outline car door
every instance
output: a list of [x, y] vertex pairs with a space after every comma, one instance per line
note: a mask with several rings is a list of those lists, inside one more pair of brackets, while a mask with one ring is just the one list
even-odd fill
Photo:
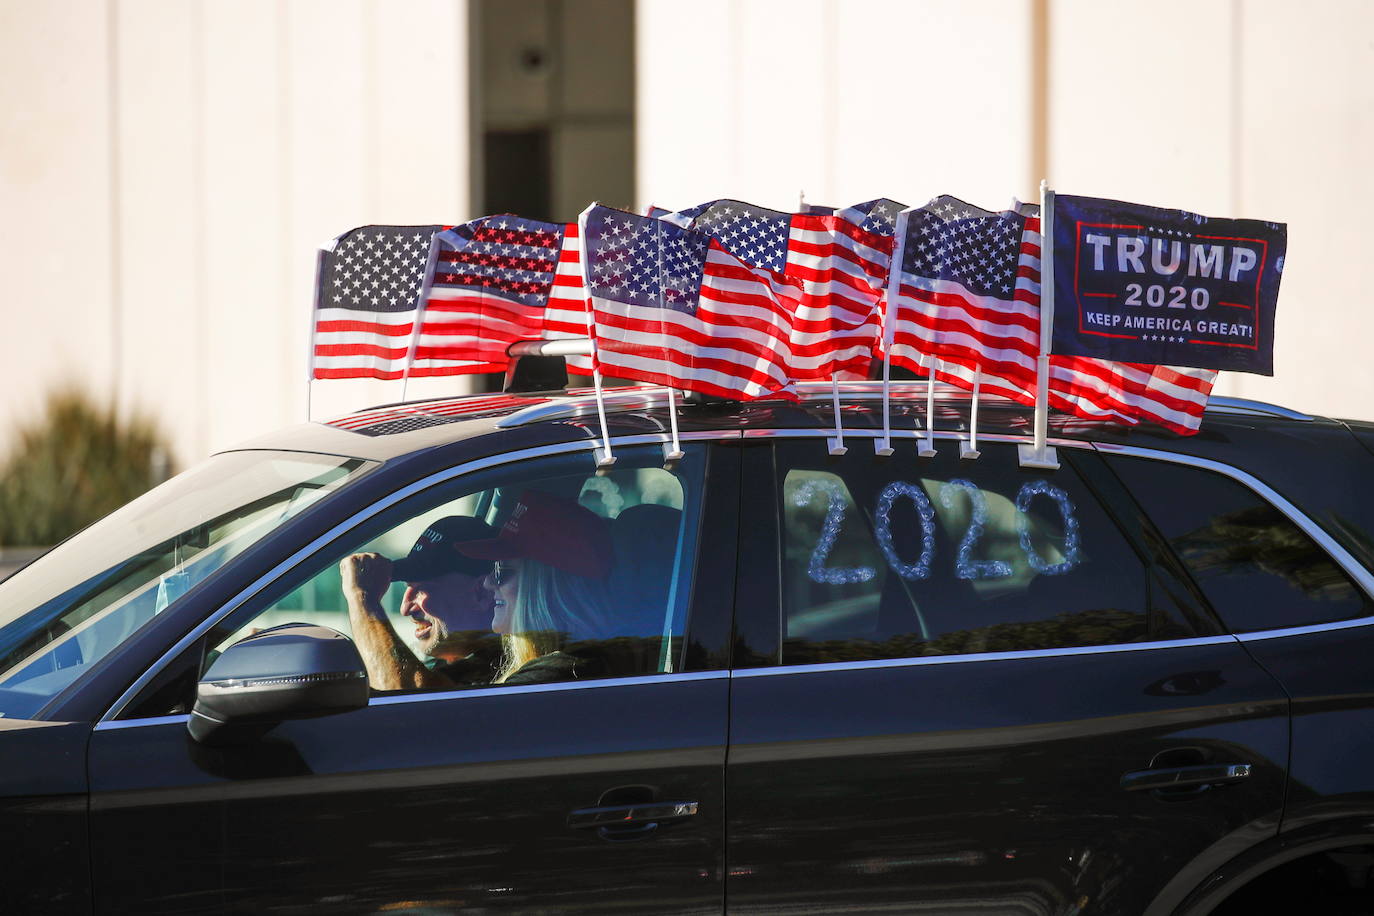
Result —
[[[1273, 489], [1254, 473], [1215, 460], [1118, 446], [1103, 457], [1146, 511], [1228, 627], [1283, 685], [1293, 700], [1293, 749], [1283, 828], [1289, 845], [1363, 833], [1374, 804], [1374, 783], [1368, 774], [1374, 755], [1374, 679], [1367, 660], [1374, 649], [1374, 578], [1342, 544], [1283, 494], [1293, 478], [1313, 476], [1312, 465], [1264, 468], [1263, 474], [1276, 485]], [[1358, 482], [1369, 464], [1366, 453], [1330, 447], [1320, 452], [1321, 475]], [[1324, 520], [1351, 540], [1369, 542], [1345, 512], [1326, 512]], [[1352, 504], [1362, 498], [1358, 488], [1342, 489], [1342, 498]]]
[[1141, 523], [1089, 449], [1061, 448], [1058, 470], [1021, 469], [1013, 442], [983, 442], [981, 458], [962, 460], [955, 442], [941, 441], [935, 458], [919, 458], [910, 439], [885, 459], [852, 445], [843, 457], [829, 456], [823, 440], [787, 438], [746, 453], [748, 553], [742, 555], [727, 791], [730, 912], [891, 912], [1138, 913], [1175, 875], [1276, 832], [1282, 807], [1288, 744], [1287, 701], [1281, 689], [1216, 622], [1168, 552], [1144, 536]]
[[[619, 448], [614, 471], [598, 476], [592, 451], [521, 461], [397, 494], [395, 505], [320, 548], [300, 567], [233, 607], [198, 640], [202, 651], [229, 644], [240, 633], [290, 617], [309, 622], [328, 622], [327, 593], [340, 557], [400, 532], [408, 539], [438, 512], [496, 513], [512, 492], [573, 486], [567, 495], [603, 514], [617, 532], [635, 504], [655, 503], [673, 523], [655, 536], [638, 529], [617, 541], [616, 570], [642, 577], [637, 595], [655, 594], [656, 620], [626, 625], [616, 644], [653, 645], [651, 670], [584, 680], [384, 694], [355, 712], [282, 723], [260, 740], [216, 749], [190, 739], [184, 715], [160, 714], [135, 700], [123, 717], [97, 726], [89, 749], [95, 904], [100, 911], [390, 912], [545, 911], [567, 908], [598, 912], [720, 912], [723, 898], [723, 769], [729, 694], [724, 652], [733, 583], [739, 453], [699, 441], [685, 444], [686, 456], [666, 470], [661, 447]], [[147, 697], [165, 696], [169, 676], [150, 682]]]

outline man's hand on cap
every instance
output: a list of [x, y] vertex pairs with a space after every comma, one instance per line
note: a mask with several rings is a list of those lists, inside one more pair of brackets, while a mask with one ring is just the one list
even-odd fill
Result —
[[391, 583], [392, 561], [378, 553], [361, 553], [346, 557], [340, 564], [343, 590], [346, 596], [357, 598], [365, 604], [379, 605], [382, 597]]

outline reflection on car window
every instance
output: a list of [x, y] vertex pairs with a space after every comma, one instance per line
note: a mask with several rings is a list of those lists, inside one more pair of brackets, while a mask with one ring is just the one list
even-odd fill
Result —
[[1368, 600], [1351, 579], [1317, 543], [1275, 507], [1238, 482], [1212, 471], [1164, 461], [1110, 456], [1109, 462], [1181, 559], [1229, 629], [1240, 632], [1324, 623], [1374, 614]]
[[900, 453], [881, 463], [860, 454], [834, 460], [809, 442], [778, 445], [781, 468], [784, 664], [1023, 650], [1118, 643], [1193, 635], [1178, 613], [1152, 606], [1147, 567], [1071, 468], [1031, 474], [1019, 469], [1013, 452], [990, 448], [978, 462], [961, 461], [951, 449], [930, 460]]
[[512, 685], [667, 672], [679, 667], [690, 587], [705, 454], [698, 445], [669, 471], [657, 449], [621, 450], [615, 468], [598, 472], [588, 455], [576, 455], [489, 472], [475, 483], [465, 479], [424, 494], [345, 552], [320, 558], [309, 577], [217, 636], [208, 657], [253, 631], [289, 622], [324, 624], [351, 635], [365, 660], [372, 688], [383, 691], [450, 689], [475, 686]]
[[89, 666], [243, 550], [310, 505], [370, 467], [371, 462], [330, 456], [245, 450], [219, 455], [158, 487], [74, 537], [0, 585], [0, 668], [0, 713], [13, 717], [31, 715]]

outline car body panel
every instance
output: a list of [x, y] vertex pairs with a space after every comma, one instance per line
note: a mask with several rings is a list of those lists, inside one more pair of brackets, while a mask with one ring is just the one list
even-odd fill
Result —
[[[568, 689], [510, 688], [432, 695], [374, 704], [355, 712], [282, 724], [261, 742], [212, 749], [190, 741], [182, 721], [96, 730], [91, 751], [95, 894], [102, 911], [177, 912], [308, 912], [322, 908], [370, 912], [397, 909], [516, 911], [566, 907], [598, 912], [717, 912], [722, 894], [722, 795], [728, 680], [723, 673], [639, 679], [647, 683], [592, 682]], [[570, 812], [596, 806], [606, 793], [625, 786], [643, 786], [657, 799], [698, 802], [699, 813], [650, 835], [619, 842], [567, 825]]]

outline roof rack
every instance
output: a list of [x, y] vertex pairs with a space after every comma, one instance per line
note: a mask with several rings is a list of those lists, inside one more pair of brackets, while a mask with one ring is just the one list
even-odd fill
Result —
[[[568, 396], [557, 397], [550, 402], [531, 406], [514, 412], [496, 421], [497, 428], [511, 428], [545, 420], [578, 418], [596, 413], [596, 400], [593, 394], [579, 391]], [[604, 402], [607, 407], [644, 408], [664, 406], [667, 389], [663, 387], [604, 388]], [[880, 399], [882, 395], [882, 381], [845, 381], [839, 384], [841, 396], [853, 399]], [[891, 392], [893, 401], [925, 398], [926, 380], [892, 381]], [[800, 382], [795, 386], [802, 402], [829, 401], [832, 387], [829, 382]], [[937, 396], [947, 400], [971, 400], [971, 392], [946, 383], [936, 382]], [[982, 395], [985, 400], [1003, 400], [994, 395]]]
[[[569, 355], [591, 355], [591, 340], [582, 339], [530, 340], [514, 342], [508, 349], [513, 364], [504, 390], [508, 393], [537, 390], [548, 391], [549, 370], [542, 365], [537, 372], [530, 372], [524, 385], [516, 366], [520, 362], [562, 362], [562, 358]], [[497, 427], [508, 428], [549, 419], [559, 419], [583, 416], [596, 411], [596, 402], [594, 396], [573, 396], [517, 411], [499, 421]], [[1234, 397], [1213, 396], [1209, 398], [1207, 410], [1216, 413], [1272, 417], [1302, 421], [1314, 421], [1315, 416], [1268, 402]], [[604, 401], [607, 406], [626, 407], [650, 407], [662, 402], [669, 390], [662, 387], [638, 387], [630, 390], [605, 389]], [[858, 380], [838, 383], [841, 397], [860, 398], [881, 398], [883, 382], [874, 380]], [[834, 396], [829, 382], [798, 382], [795, 388], [803, 401], [828, 399]], [[891, 393], [895, 400], [925, 394], [926, 379], [892, 381]], [[936, 382], [937, 396], [945, 400], [967, 401], [972, 399], [972, 392], [944, 382]], [[984, 394], [981, 398], [1003, 400], [997, 396]], [[922, 387], [919, 393], [914, 390], [916, 383]], [[566, 384], [566, 372], [560, 375]]]
[[[577, 391], [566, 396], [518, 410], [496, 421], [499, 429], [517, 427], [540, 421], [576, 418], [596, 414], [596, 400], [594, 395]], [[1267, 416], [1300, 421], [1315, 421], [1316, 416], [1266, 402], [1232, 397], [1212, 397], [1207, 410], [1225, 414]], [[635, 409], [656, 407], [665, 405], [666, 387], [639, 387], [605, 390], [604, 401], [607, 407]], [[883, 384], [879, 381], [848, 381], [839, 384], [841, 396], [856, 400], [881, 398]], [[891, 383], [892, 400], [908, 400], [925, 397], [926, 380], [899, 380]], [[802, 402], [825, 401], [831, 397], [831, 385], [825, 382], [800, 382], [796, 387]], [[971, 392], [947, 383], [936, 382], [937, 396], [944, 401], [971, 401]], [[983, 394], [983, 400], [1005, 400], [994, 395]]]

